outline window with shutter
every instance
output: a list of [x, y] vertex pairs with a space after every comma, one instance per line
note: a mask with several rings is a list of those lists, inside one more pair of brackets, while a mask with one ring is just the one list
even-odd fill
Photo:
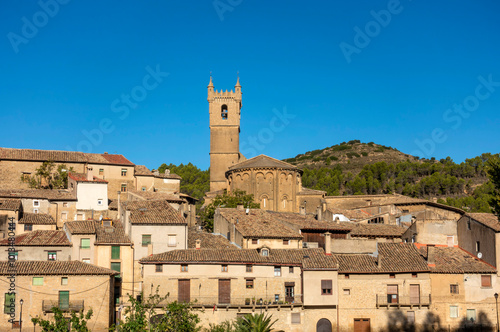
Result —
[[481, 287], [491, 287], [491, 275], [482, 275], [481, 278]]
[[82, 238], [81, 241], [81, 249], [90, 249], [90, 239], [88, 238]]
[[59, 291], [59, 307], [61, 310], [65, 310], [69, 309], [69, 291]]
[[321, 294], [324, 295], [332, 295], [332, 280], [321, 280], [321, 289], [322, 287]]
[[111, 249], [111, 259], [120, 259], [120, 246], [112, 246]]
[[390, 303], [398, 303], [398, 285], [387, 285], [387, 302]]

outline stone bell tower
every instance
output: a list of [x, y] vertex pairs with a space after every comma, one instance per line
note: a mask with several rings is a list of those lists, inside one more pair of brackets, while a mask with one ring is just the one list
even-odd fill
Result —
[[234, 91], [215, 91], [211, 76], [208, 88], [209, 118], [210, 134], [210, 192], [227, 188], [225, 173], [229, 167], [241, 161], [242, 157], [239, 151], [240, 113], [242, 102], [242, 97], [241, 86], [238, 78]]

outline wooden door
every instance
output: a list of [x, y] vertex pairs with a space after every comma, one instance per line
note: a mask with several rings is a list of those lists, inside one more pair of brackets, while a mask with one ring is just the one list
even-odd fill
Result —
[[190, 302], [190, 280], [188, 279], [182, 279], [178, 280], [178, 302]]
[[354, 319], [354, 332], [370, 332], [370, 320], [365, 318], [362, 318], [358, 319]]
[[327, 319], [326, 318], [322, 318], [317, 322], [316, 331], [317, 332], [332, 332], [332, 326], [331, 322]]
[[420, 302], [420, 285], [416, 284], [410, 284], [410, 304], [419, 304]]
[[219, 304], [229, 304], [231, 299], [230, 294], [231, 291], [230, 286], [230, 279], [219, 279]]
[[387, 285], [387, 300], [388, 304], [394, 303], [398, 303], [398, 285]]

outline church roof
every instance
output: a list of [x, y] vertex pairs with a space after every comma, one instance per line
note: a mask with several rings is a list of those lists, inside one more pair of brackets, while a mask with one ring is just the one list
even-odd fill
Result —
[[265, 155], [259, 155], [259, 156], [249, 159], [232, 166], [230, 166], [228, 172], [235, 170], [253, 168], [275, 168], [295, 170], [302, 173], [302, 171], [297, 167], [291, 164], [269, 157]]

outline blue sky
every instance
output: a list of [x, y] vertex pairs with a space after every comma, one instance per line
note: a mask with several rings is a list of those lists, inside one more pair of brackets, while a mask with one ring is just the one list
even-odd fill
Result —
[[234, 89], [238, 70], [243, 93], [240, 143], [247, 158], [262, 153], [280, 159], [355, 139], [394, 147], [406, 153], [439, 158], [450, 156], [458, 162], [485, 152], [500, 153], [500, 19], [500, 4], [495, 0], [473, 1], [290, 1], [217, 0], [213, 1], [110, 1], [43, 0], [37, 1], [4, 1], [0, 13], [0, 73], [0, 120], [3, 124], [1, 147], [120, 153], [135, 163], [155, 168], [164, 162], [177, 164], [191, 162], [205, 170], [209, 165], [209, 141], [207, 87], [211, 71], [216, 89]]

